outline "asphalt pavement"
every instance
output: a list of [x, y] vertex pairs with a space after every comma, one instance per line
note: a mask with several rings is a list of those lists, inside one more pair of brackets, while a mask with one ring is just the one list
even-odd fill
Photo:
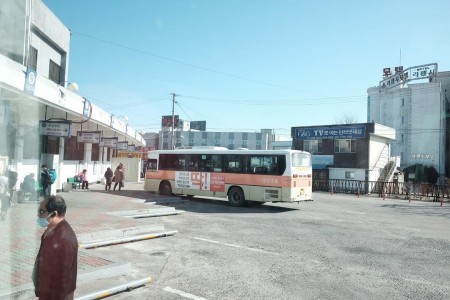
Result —
[[[143, 183], [126, 183], [125, 190], [105, 192], [103, 185], [91, 185], [91, 189], [59, 193], [66, 200], [68, 208], [66, 218], [76, 232], [80, 245], [76, 299], [91, 299], [109, 294], [112, 288], [128, 289], [133, 284], [147, 286], [129, 293], [116, 294], [115, 299], [220, 299], [335, 299], [365, 298], [368, 294], [373, 296], [390, 295], [397, 299], [422, 299], [431, 295], [443, 300], [449, 288], [436, 273], [448, 274], [440, 265], [448, 256], [448, 202], [442, 208], [436, 203], [379, 198], [375, 195], [362, 197], [346, 194], [317, 193], [314, 202], [298, 204], [275, 204], [241, 208], [231, 207], [224, 200], [198, 199], [188, 202], [178, 197], [165, 197], [143, 191]], [[6, 221], [0, 223], [0, 299], [34, 299], [31, 273], [43, 231], [36, 223], [38, 202], [18, 203], [9, 209]], [[141, 239], [151, 239], [138, 243], [125, 243]], [[366, 276], [370, 281], [360, 284]], [[410, 267], [414, 259], [416, 267]], [[95, 248], [106, 244], [111, 246]]]

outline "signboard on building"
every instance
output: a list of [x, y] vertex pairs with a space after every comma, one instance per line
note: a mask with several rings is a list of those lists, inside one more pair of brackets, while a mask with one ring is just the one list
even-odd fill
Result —
[[107, 147], [115, 149], [117, 148], [118, 141], [118, 137], [111, 137], [105, 138], [107, 137], [101, 137], [100, 143], [99, 146], [102, 147]]
[[126, 151], [118, 151], [117, 157], [135, 158], [139, 158], [144, 159], [144, 155], [146, 155], [147, 154], [142, 152]]
[[120, 150], [128, 150], [128, 142], [124, 141], [126, 142], [118, 142], [117, 145], [117, 149]]
[[[413, 80], [424, 79], [433, 79], [437, 76], [438, 70], [437, 63], [422, 65], [419, 66], [411, 67], [407, 69], [403, 70], [403, 65], [395, 68], [396, 71], [394, 75], [386, 77], [385, 79], [381, 80], [379, 84], [379, 88], [380, 92], [399, 85], [403, 83], [406, 83]], [[385, 69], [388, 68], [384, 68], [382, 73], [386, 74]]]
[[135, 150], [135, 145], [134, 144], [128, 145], [127, 151], [128, 150], [129, 151], [135, 151], [136, 149]]
[[25, 92], [30, 94], [33, 95], [35, 90], [36, 76], [36, 71], [31, 68], [28, 67], [26, 73], [25, 83], [24, 90]]
[[206, 131], [206, 121], [191, 121], [190, 124], [190, 129], [193, 130]]
[[[172, 127], [172, 115], [165, 115], [167, 116], [162, 116], [162, 121], [161, 126], [164, 127]], [[179, 124], [179, 117], [178, 115], [174, 115], [174, 127], [177, 128], [178, 128]]]
[[77, 134], [77, 142], [80, 143], [89, 143], [96, 144], [100, 143], [101, 137], [101, 131], [78, 131]]
[[56, 122], [44, 121], [40, 121], [39, 128], [39, 134], [42, 135], [52, 136], [63, 137], [70, 137], [71, 135], [71, 123], [69, 122]]
[[366, 129], [365, 125], [350, 125], [346, 126], [327, 126], [321, 127], [299, 128], [295, 128], [295, 138], [303, 140], [333, 139], [349, 139], [364, 138]]

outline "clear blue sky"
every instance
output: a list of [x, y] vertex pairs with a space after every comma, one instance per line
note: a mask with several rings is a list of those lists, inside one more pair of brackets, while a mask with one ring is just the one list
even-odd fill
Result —
[[396, 67], [400, 62], [406, 68], [417, 65], [437, 62], [440, 71], [450, 71], [450, 1], [386, 0], [326, 0], [310, 1], [288, 0], [45, 0], [43, 1], [72, 32], [69, 68], [69, 80], [79, 83], [79, 94], [116, 116], [127, 115], [131, 126], [140, 131], [159, 131], [162, 115], [172, 115], [172, 93], [177, 93], [175, 111], [184, 120], [207, 120], [207, 129], [211, 131], [258, 131], [262, 128], [273, 128], [276, 133], [289, 135], [291, 126], [302, 126], [335, 124], [343, 115], [352, 116], [359, 122], [366, 122], [367, 88], [378, 85], [384, 67]]

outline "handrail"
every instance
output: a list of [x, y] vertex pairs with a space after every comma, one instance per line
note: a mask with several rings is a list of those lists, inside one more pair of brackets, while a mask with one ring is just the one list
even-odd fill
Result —
[[[369, 171], [373, 171], [377, 165], [382, 155], [383, 154], [386, 147], [387, 146], [389, 145], [389, 142], [386, 142], [378, 157], [376, 161], [371, 169], [369, 169]], [[389, 162], [389, 157], [388, 160]]]

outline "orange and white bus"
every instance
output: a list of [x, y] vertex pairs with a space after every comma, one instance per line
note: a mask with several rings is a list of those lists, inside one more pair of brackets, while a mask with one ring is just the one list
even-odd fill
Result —
[[227, 198], [231, 206], [242, 206], [252, 202], [256, 203], [273, 202], [295, 202], [312, 200], [312, 175], [311, 156], [308, 152], [293, 150], [227, 150], [219, 149], [190, 149], [160, 150], [148, 152], [147, 168], [145, 176], [145, 190], [167, 195], [176, 194], [191, 196], [199, 196]]

